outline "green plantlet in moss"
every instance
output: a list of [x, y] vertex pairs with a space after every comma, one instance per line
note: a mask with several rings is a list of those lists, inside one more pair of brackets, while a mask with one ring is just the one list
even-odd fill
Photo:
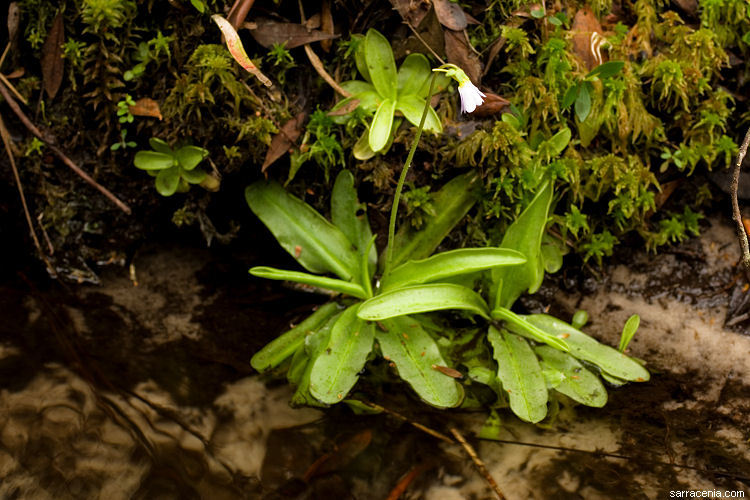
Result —
[[137, 168], [147, 171], [151, 176], [155, 177], [155, 187], [162, 196], [171, 196], [176, 192], [187, 192], [191, 184], [202, 184], [209, 177], [206, 171], [196, 167], [208, 156], [208, 151], [202, 148], [190, 145], [180, 147], [174, 151], [164, 140], [156, 138], [150, 138], [149, 143], [153, 149], [152, 151], [140, 151], [135, 155], [134, 164]]

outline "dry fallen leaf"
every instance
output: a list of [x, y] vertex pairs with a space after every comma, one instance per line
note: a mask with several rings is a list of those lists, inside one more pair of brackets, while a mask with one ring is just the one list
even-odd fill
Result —
[[[321, 31], [332, 36], [334, 33], [334, 24], [331, 9], [330, 0], [323, 0], [321, 6]], [[320, 41], [321, 46], [325, 52], [329, 52], [332, 46], [332, 41], [329, 39]]]
[[573, 35], [572, 41], [573, 47], [573, 51], [581, 60], [589, 71], [598, 65], [602, 62], [597, 60], [596, 54], [592, 49], [592, 34], [596, 33], [601, 36], [603, 30], [601, 25], [592, 10], [588, 6], [578, 10], [574, 18], [571, 28]]
[[438, 18], [442, 25], [452, 30], [460, 31], [466, 28], [468, 23], [466, 14], [459, 5], [448, 0], [433, 0], [433, 5]]
[[140, 99], [135, 102], [135, 105], [129, 107], [131, 114], [138, 116], [155, 117], [162, 121], [162, 115], [160, 112], [159, 104], [151, 98], [146, 97]]
[[451, 30], [445, 30], [445, 51], [448, 62], [457, 65], [468, 75], [472, 82], [476, 85], [480, 83], [482, 75], [482, 66], [477, 55], [474, 52], [466, 40], [463, 32], [458, 32]]
[[415, 27], [419, 25], [430, 10], [430, 6], [429, 2], [410, 0], [390, 0], [392, 5], [399, 13], [411, 26]]
[[432, 368], [450, 377], [454, 378], [459, 379], [463, 378], [463, 374], [459, 371], [453, 368], [437, 365], [432, 365]]
[[15, 70], [9, 74], [4, 76], [8, 79], [13, 79], [22, 77], [25, 73], [25, 68], [22, 67]]
[[63, 14], [61, 10], [57, 15], [54, 20], [42, 50], [41, 66], [44, 86], [45, 91], [50, 99], [54, 99], [62, 83], [64, 68], [63, 49], [64, 37]]
[[9, 38], [9, 43], [14, 46], [18, 30], [20, 19], [20, 9], [17, 2], [11, 2], [8, 9], [8, 14], [7, 23]]
[[232, 56], [244, 69], [252, 74], [267, 87], [272, 87], [272, 83], [257, 67], [247, 55], [238, 34], [233, 26], [225, 19], [216, 13], [211, 17], [220, 29], [225, 39], [225, 43]]
[[289, 49], [297, 47], [317, 41], [336, 38], [337, 35], [328, 34], [318, 30], [309, 31], [304, 25], [292, 23], [283, 23], [274, 21], [267, 19], [258, 19], [255, 24], [257, 28], [250, 30], [250, 33], [259, 44], [266, 48], [270, 48], [275, 44], [285, 44], [285, 48]]
[[295, 117], [286, 122], [282, 127], [281, 131], [274, 136], [268, 150], [263, 164], [261, 170], [264, 174], [268, 167], [285, 154], [301, 134], [302, 124], [306, 117], [306, 112], [301, 112]]
[[492, 92], [485, 91], [485, 98], [483, 104], [477, 107], [475, 111], [472, 114], [479, 118], [488, 117], [496, 114], [502, 112], [505, 108], [511, 104], [508, 100]]

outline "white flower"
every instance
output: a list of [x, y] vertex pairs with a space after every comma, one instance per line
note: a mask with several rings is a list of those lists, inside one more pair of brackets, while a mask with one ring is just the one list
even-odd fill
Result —
[[467, 78], [464, 82], [459, 83], [458, 89], [461, 100], [461, 104], [462, 112], [467, 113], [473, 113], [477, 107], [482, 105], [486, 96]]
[[474, 112], [476, 108], [482, 104], [486, 95], [479, 90], [471, 81], [464, 71], [454, 64], [445, 64], [433, 71], [443, 72], [449, 77], [455, 80], [458, 84], [458, 89], [461, 100], [461, 112], [470, 113]]

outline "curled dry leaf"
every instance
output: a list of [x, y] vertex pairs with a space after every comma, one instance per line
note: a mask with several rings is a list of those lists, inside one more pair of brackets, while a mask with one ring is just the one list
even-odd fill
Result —
[[[321, 6], [321, 29], [325, 34], [334, 35], [334, 25], [331, 8], [331, 4], [330, 0], [323, 0]], [[329, 52], [332, 46], [332, 41], [328, 39], [326, 40], [321, 40], [321, 46], [325, 52]]]
[[216, 14], [211, 16], [215, 23], [218, 25], [224, 36], [226, 45], [232, 56], [244, 69], [252, 74], [266, 86], [271, 87], [272, 83], [256, 66], [247, 55], [242, 44], [238, 34], [232, 25], [226, 19]]
[[472, 114], [479, 118], [488, 117], [500, 113], [511, 104], [508, 100], [497, 94], [488, 91], [484, 91], [485, 95], [484, 102], [479, 106], [476, 109]]
[[155, 117], [162, 121], [162, 116], [159, 105], [154, 99], [146, 97], [140, 99], [135, 102], [135, 105], [129, 107], [131, 114], [138, 116]]
[[285, 154], [301, 134], [302, 124], [306, 117], [306, 113], [302, 112], [295, 117], [286, 122], [282, 127], [281, 131], [274, 136], [268, 150], [263, 164], [261, 170], [264, 174], [268, 167]]
[[448, 62], [456, 65], [463, 69], [475, 85], [479, 85], [482, 75], [482, 66], [479, 59], [467, 42], [463, 32], [459, 32], [451, 30], [445, 30], [445, 51]]
[[459, 5], [448, 0], [433, 0], [433, 5], [439, 21], [444, 26], [452, 30], [460, 31], [466, 28], [468, 23], [466, 14]]
[[589, 7], [584, 7], [576, 12], [571, 28], [573, 35], [572, 41], [573, 47], [573, 51], [585, 65], [588, 71], [599, 65], [601, 61], [597, 59], [595, 50], [592, 50], [592, 35], [596, 38], [595, 32], [600, 36], [603, 31], [603, 28], [593, 12]]
[[55, 18], [42, 50], [41, 67], [45, 91], [50, 99], [54, 99], [62, 83], [64, 68], [63, 49], [64, 37], [63, 14], [61, 10]]
[[430, 10], [430, 5], [428, 2], [424, 2], [411, 0], [391, 0], [391, 3], [406, 22], [415, 27], [419, 25]]
[[14, 79], [22, 77], [25, 73], [25, 68], [22, 67], [15, 70], [9, 74], [4, 76], [8, 79]]
[[274, 21], [267, 19], [258, 19], [255, 24], [255, 29], [251, 29], [250, 33], [259, 44], [266, 48], [270, 48], [275, 44], [285, 44], [285, 48], [290, 49], [317, 41], [336, 38], [336, 35], [328, 34], [318, 30], [310, 30], [304, 25], [292, 23], [283, 23]]

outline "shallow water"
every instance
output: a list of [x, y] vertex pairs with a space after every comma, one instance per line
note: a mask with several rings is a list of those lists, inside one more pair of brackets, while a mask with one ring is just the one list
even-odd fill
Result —
[[[158, 245], [141, 250], [134, 258], [135, 275], [120, 266], [103, 271], [100, 286], [65, 287], [19, 273], [0, 286], [0, 312], [5, 320], [0, 332], [0, 495], [5, 498], [384, 498], [408, 472], [415, 476], [403, 498], [493, 498], [460, 446], [445, 444], [387, 415], [355, 416], [343, 407], [323, 412], [288, 407], [289, 391], [285, 384], [267, 384], [252, 373], [248, 359], [258, 348], [324, 298], [285, 289], [280, 284], [249, 279], [246, 272], [252, 260], [229, 252]], [[732, 318], [742, 314], [744, 291], [735, 266], [738, 255], [731, 228], [714, 220], [701, 238], [657, 257], [640, 253], [619, 258], [629, 266], [612, 264], [598, 283], [558, 279], [525, 305], [531, 309], [548, 307], [566, 319], [578, 308], [587, 309], [592, 319], [588, 331], [611, 344], [617, 343], [620, 327], [631, 313], [641, 314], [641, 329], [628, 350], [648, 362], [653, 381], [613, 390], [605, 409], [564, 408], [554, 427], [547, 429], [521, 423], [504, 413], [502, 438], [515, 444], [471, 440], [507, 498], [666, 498], [670, 490], [717, 489], [750, 491], [750, 339], [741, 320], [730, 330], [723, 328], [730, 299], [734, 295]], [[442, 432], [455, 425], [469, 437], [478, 431], [486, 417], [483, 413], [436, 412], [415, 403], [399, 386], [382, 403]], [[579, 450], [539, 448], [532, 444]]]

